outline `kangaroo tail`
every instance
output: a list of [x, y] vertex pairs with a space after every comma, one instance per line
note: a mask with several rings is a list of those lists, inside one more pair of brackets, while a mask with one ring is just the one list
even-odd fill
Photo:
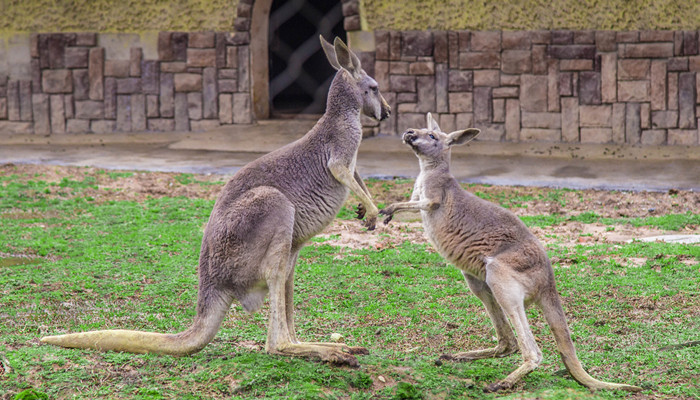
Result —
[[[231, 296], [223, 295], [209, 296], [204, 300], [201, 292], [196, 316], [192, 325], [185, 331], [175, 334], [166, 334], [127, 330], [104, 330], [43, 337], [41, 342], [69, 348], [94, 349], [102, 351], [111, 351], [137, 353], [155, 353], [181, 356], [196, 353], [205, 347], [215, 336], [232, 302]], [[205, 310], [204, 304], [208, 305]]]
[[566, 368], [572, 377], [580, 384], [592, 390], [604, 389], [623, 390], [634, 392], [643, 390], [642, 388], [632, 385], [604, 382], [591, 377], [583, 368], [577, 356], [566, 319], [558, 294], [553, 290], [551, 295], [543, 296], [540, 303], [546, 320], [554, 336], [559, 353]]

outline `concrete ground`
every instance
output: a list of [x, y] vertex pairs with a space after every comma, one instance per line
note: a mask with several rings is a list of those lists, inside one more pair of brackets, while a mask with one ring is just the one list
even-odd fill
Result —
[[[602, 145], [527, 143], [522, 144], [508, 143], [475, 142], [453, 149], [452, 172], [460, 180], [466, 182], [511, 185], [661, 191], [672, 189], [700, 191], [700, 147], [675, 146], [657, 147]], [[231, 174], [252, 160], [300, 137], [312, 127], [315, 121], [302, 120], [266, 120], [252, 126], [227, 126], [206, 132], [129, 133], [38, 136], [34, 135], [0, 135], [0, 163], [29, 163], [59, 165], [90, 166], [113, 169]], [[416, 157], [398, 136], [378, 136], [364, 139], [358, 157], [358, 171], [365, 177], [389, 178], [398, 177], [415, 177], [419, 171]]]

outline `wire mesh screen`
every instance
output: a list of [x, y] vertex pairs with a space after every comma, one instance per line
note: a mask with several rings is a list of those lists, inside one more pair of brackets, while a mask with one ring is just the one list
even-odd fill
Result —
[[327, 92], [335, 72], [326, 59], [319, 41], [319, 34], [331, 42], [337, 35], [346, 42], [346, 36], [343, 26], [342, 4], [340, 0], [274, 0], [271, 8], [269, 26], [269, 85], [272, 116], [284, 114], [322, 114], [325, 110]]

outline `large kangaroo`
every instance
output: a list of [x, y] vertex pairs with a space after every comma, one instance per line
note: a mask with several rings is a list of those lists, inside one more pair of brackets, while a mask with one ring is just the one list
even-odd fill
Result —
[[215, 204], [203, 236], [199, 261], [199, 292], [194, 322], [186, 331], [176, 334], [167, 334], [120, 330], [109, 330], [44, 337], [40, 341], [67, 347], [146, 353], [185, 355], [197, 352], [207, 345], [216, 334], [234, 298], [239, 300], [246, 311], [254, 312], [260, 309], [268, 291], [270, 302], [266, 351], [270, 353], [318, 358], [333, 363], [357, 366], [357, 359], [349, 353], [366, 354], [368, 350], [335, 343], [303, 343], [296, 339], [293, 318], [293, 284], [295, 264], [300, 250], [309, 239], [323, 230], [335, 218], [351, 190], [361, 202], [357, 218], [366, 217], [364, 224], [369, 230], [374, 229], [378, 211], [356, 169], [356, 157], [362, 137], [360, 113], [379, 120], [389, 117], [390, 108], [378, 90], [377, 82], [362, 69], [360, 61], [338, 37], [332, 46], [321, 37], [322, 46], [331, 65], [338, 70], [330, 87], [325, 114], [305, 136], [252, 162], [238, 172], [224, 187]]
[[451, 146], [468, 142], [479, 134], [479, 129], [460, 130], [447, 134], [442, 132], [428, 112], [427, 117], [427, 129], [409, 129], [403, 135], [403, 141], [412, 148], [419, 160], [420, 170], [410, 201], [391, 204], [379, 212], [388, 216], [384, 222], [388, 223], [396, 212], [407, 210], [420, 210], [426, 234], [439, 253], [461, 270], [470, 288], [483, 303], [496, 330], [498, 343], [495, 348], [444, 355], [442, 359], [462, 361], [506, 356], [520, 349], [524, 363], [504, 379], [483, 389], [489, 392], [510, 388], [541, 363], [542, 354], [529, 327], [525, 309], [532, 302], [541, 308], [555, 338], [558, 349], [566, 368], [576, 381], [591, 389], [620, 389], [639, 392], [640, 387], [604, 382], [592, 378], [583, 368], [577, 357], [566, 320], [555, 285], [553, 270], [544, 248], [537, 239], [515, 215], [462, 189], [449, 170]]

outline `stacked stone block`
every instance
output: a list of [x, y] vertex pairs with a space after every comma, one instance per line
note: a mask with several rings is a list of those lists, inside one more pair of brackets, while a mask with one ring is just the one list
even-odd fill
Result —
[[360, 8], [360, 0], [342, 0], [342, 12], [343, 16], [344, 28], [347, 31], [358, 31], [362, 29], [361, 25]]
[[375, 76], [395, 112], [393, 118], [381, 124], [380, 132], [397, 134], [409, 127], [424, 127], [424, 115], [427, 110], [437, 114], [441, 126], [445, 131], [473, 126], [482, 130], [479, 140], [522, 142], [527, 141], [578, 143], [603, 143], [655, 145], [700, 145], [698, 130], [700, 57], [698, 31], [646, 31], [624, 32], [602, 31], [376, 31]]
[[[435, 113], [444, 131], [473, 126], [483, 129], [479, 140], [522, 142], [604, 143], [642, 145], [699, 145], [700, 38], [697, 31], [378, 31], [374, 33], [375, 51], [358, 52], [366, 71], [375, 77], [393, 110], [392, 117], [378, 126], [367, 123], [368, 131], [397, 134], [409, 127], [423, 126], [426, 111]], [[142, 48], [132, 47], [124, 59], [110, 59], [96, 33], [34, 34], [31, 39], [31, 78], [16, 80], [0, 75], [0, 133], [50, 134], [204, 130], [224, 124], [245, 124], [253, 122], [250, 92], [250, 25], [253, 0], [240, 0], [234, 35], [220, 32], [160, 32], [156, 59], [149, 59]], [[360, 30], [359, 1], [342, 0], [346, 30]]]
[[[33, 124], [34, 114], [33, 109], [32, 80], [10, 80], [6, 77], [0, 76], [0, 132], [5, 131], [14, 131], [24, 133], [29, 133], [33, 131]], [[47, 103], [48, 99], [41, 104]]]
[[133, 47], [125, 59], [107, 59], [105, 48], [99, 46], [98, 34], [92, 33], [34, 34], [31, 40], [31, 80], [11, 80], [0, 76], [0, 132], [41, 134], [130, 132], [135, 131], [195, 131], [206, 130], [223, 124], [252, 123], [250, 103], [248, 37], [218, 32], [161, 32], [158, 37], [158, 59], [146, 59], [142, 48]]

